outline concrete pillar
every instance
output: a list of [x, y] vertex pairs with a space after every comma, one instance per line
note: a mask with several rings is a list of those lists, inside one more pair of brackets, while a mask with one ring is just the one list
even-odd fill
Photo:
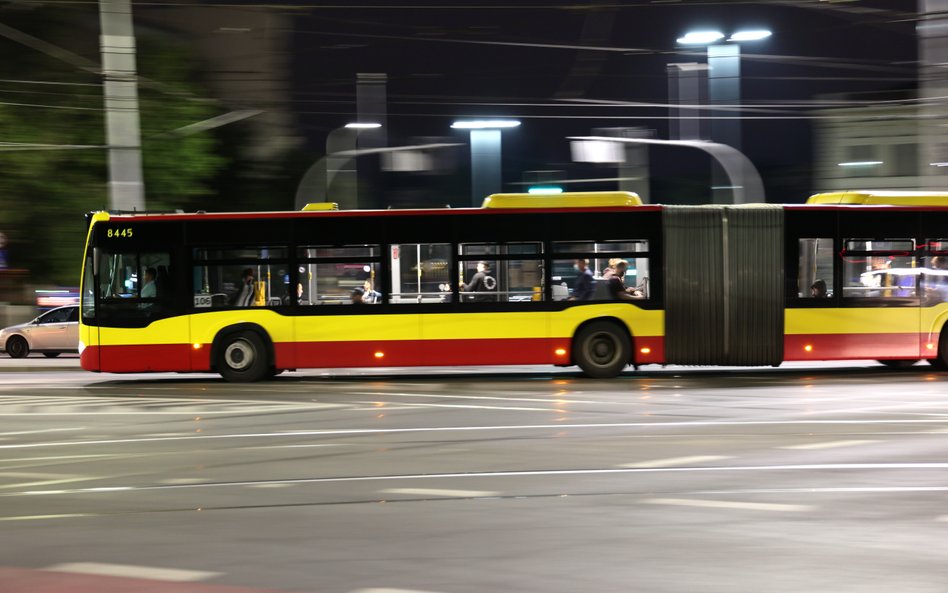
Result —
[[[708, 65], [709, 101], [711, 105], [739, 105], [741, 100], [740, 91], [740, 46], [734, 42], [729, 44], [709, 45], [707, 49]], [[711, 140], [717, 143], [728, 145], [740, 151], [742, 143], [741, 138], [741, 120], [736, 118], [741, 114], [736, 110], [711, 110]], [[723, 170], [717, 163], [712, 163], [712, 203], [732, 203], [735, 189], [744, 189], [731, 187]]]
[[471, 152], [472, 197], [472, 206], [480, 206], [484, 198], [493, 193], [498, 193], [502, 191], [501, 165], [501, 131], [496, 129], [470, 130]]
[[136, 48], [130, 0], [99, 0], [101, 32], [100, 41], [104, 84], [107, 136], [109, 151], [109, 208], [115, 210], [145, 210], [144, 188], [142, 174], [140, 128], [136, 65]]
[[917, 25], [919, 68], [919, 127], [918, 131], [919, 147], [919, 175], [923, 189], [944, 189], [948, 182], [948, 167], [935, 165], [931, 163], [948, 163], [948, 102], [945, 98], [948, 94], [948, 0], [919, 0], [918, 10], [919, 20]]

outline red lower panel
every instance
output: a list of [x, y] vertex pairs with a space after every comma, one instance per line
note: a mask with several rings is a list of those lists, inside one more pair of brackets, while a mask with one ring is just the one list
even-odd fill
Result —
[[[89, 346], [82, 352], [81, 363], [83, 368], [89, 370], [98, 370], [106, 372], [145, 372], [202, 370], [192, 368], [190, 359], [191, 355], [191, 346], [187, 344], [165, 344], [158, 345]], [[99, 364], [97, 369], [86, 366], [87, 362], [91, 364], [98, 360]]]
[[660, 336], [638, 336], [634, 338], [634, 346], [633, 359], [637, 365], [654, 364], [662, 364], [665, 362], [664, 343], [664, 337]]
[[[280, 368], [387, 367], [429, 365], [436, 366], [551, 364], [571, 364], [570, 338], [513, 338], [507, 339], [429, 340], [278, 343], [274, 345], [275, 367]], [[208, 371], [211, 365], [209, 343], [195, 349], [189, 344], [169, 345], [103, 346], [86, 347], [82, 356], [82, 368], [109, 372], [186, 371]], [[664, 363], [664, 339], [660, 337], [636, 337], [634, 359], [639, 364]]]
[[[435, 366], [505, 364], [552, 364], [569, 362], [569, 339], [482, 339], [460, 340], [389, 341], [337, 342], [312, 342], [296, 344], [296, 359], [298, 368], [333, 367], [377, 367], [430, 365]], [[556, 349], [562, 349], [564, 354], [556, 355]]]
[[784, 345], [784, 358], [788, 361], [815, 360], [879, 359], [914, 359], [934, 356], [934, 350], [924, 354], [926, 335], [914, 333], [886, 334], [830, 334], [786, 335]]

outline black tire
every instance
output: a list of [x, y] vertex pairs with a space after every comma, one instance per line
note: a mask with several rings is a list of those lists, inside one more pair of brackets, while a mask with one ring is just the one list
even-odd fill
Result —
[[271, 368], [267, 350], [263, 340], [255, 331], [243, 331], [228, 335], [221, 340], [217, 353], [217, 369], [224, 379], [230, 382], [254, 382], [265, 378]]
[[911, 367], [917, 363], [919, 359], [888, 359], [884, 360], [876, 361], [891, 369], [906, 369]]
[[611, 378], [619, 375], [631, 361], [631, 340], [627, 332], [615, 324], [604, 321], [597, 321], [584, 326], [574, 337], [573, 344], [574, 360], [587, 376], [594, 378]]
[[7, 340], [5, 348], [8, 354], [11, 358], [23, 358], [27, 357], [30, 351], [29, 345], [25, 338], [21, 336], [13, 336]]
[[58, 352], [44, 352], [43, 355], [48, 358], [55, 358], [59, 356], [61, 354]]

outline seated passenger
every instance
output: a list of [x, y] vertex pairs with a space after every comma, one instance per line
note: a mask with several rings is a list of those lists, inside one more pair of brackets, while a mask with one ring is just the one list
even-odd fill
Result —
[[817, 279], [810, 287], [810, 298], [824, 298], [828, 297], [827, 288], [825, 281], [821, 279]]
[[359, 287], [355, 287], [350, 294], [351, 304], [359, 305], [364, 304], [364, 290]]
[[625, 286], [624, 281], [624, 276], [628, 268], [628, 262], [624, 260], [619, 260], [612, 266], [614, 273], [604, 280], [606, 282], [610, 298], [617, 300], [623, 300], [630, 301], [644, 298], [643, 294], [635, 288]]
[[254, 301], [254, 276], [253, 269], [248, 267], [243, 270], [240, 283], [238, 289], [233, 298], [233, 303], [235, 306], [246, 307], [253, 305]]
[[373, 285], [371, 279], [365, 279], [363, 286], [363, 295], [362, 302], [366, 304], [377, 304], [382, 302], [382, 294], [373, 289]]

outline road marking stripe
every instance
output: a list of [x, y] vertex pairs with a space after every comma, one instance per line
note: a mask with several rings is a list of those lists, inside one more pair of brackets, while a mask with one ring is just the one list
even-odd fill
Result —
[[84, 562], [60, 564], [48, 567], [42, 570], [57, 572], [64, 572], [119, 577], [123, 577], [180, 582], [189, 582], [205, 580], [222, 574], [216, 572], [198, 571], [127, 565]]
[[800, 512], [813, 510], [817, 507], [807, 505], [745, 502], [692, 499], [654, 498], [641, 501], [646, 504], [686, 506], [708, 508], [721, 508], [747, 510], [773, 511], [784, 512]]
[[22, 435], [37, 434], [55, 432], [80, 431], [85, 429], [85, 427], [76, 427], [74, 428], [54, 428], [38, 430], [7, 432], [0, 433], [0, 436], [7, 436]]
[[731, 459], [733, 457], [723, 456], [705, 455], [707, 456], [689, 456], [674, 458], [670, 458], [647, 461], [623, 464], [616, 466], [624, 468], [652, 468], [676, 466], [719, 460]]
[[361, 589], [352, 591], [351, 593], [438, 593], [438, 592], [418, 590], [399, 589], [387, 588], [370, 588], [368, 589]]
[[36, 520], [85, 517], [94, 516], [89, 514], [54, 514], [52, 515], [17, 516], [0, 517], [0, 521], [13, 521]]
[[393, 488], [389, 489], [384, 489], [380, 491], [381, 493], [414, 495], [427, 496], [436, 496], [470, 498], [494, 497], [502, 495], [500, 492], [492, 491], [461, 490], [451, 489], [434, 489], [412, 488]]
[[[0, 449], [12, 449], [46, 447], [73, 447], [77, 445], [125, 444], [130, 443], [249, 438], [268, 438], [294, 436], [328, 436], [351, 435], [406, 434], [449, 432], [506, 431], [515, 430], [585, 430], [609, 428], [632, 428], [705, 427], [715, 426], [720, 427], [799, 425], [840, 425], [937, 424], [944, 423], [945, 419], [918, 419], [914, 420], [812, 420], [790, 421], [738, 421], [650, 422], [575, 424], [504, 425], [482, 426], [396, 428], [390, 429], [334, 429], [288, 432], [227, 434], [219, 435], [202, 435], [175, 437], [137, 438], [113, 439], [78, 441], [57, 441], [41, 443], [32, 443], [0, 445]], [[233, 411], [218, 411], [217, 413], [233, 413]]]
[[948, 522], [948, 515], [944, 515], [936, 517], [936, 521], [941, 522]]
[[852, 446], [874, 443], [880, 442], [876, 440], [844, 440], [842, 441], [836, 441], [804, 444], [779, 447], [780, 449], [793, 450], [818, 450]]
[[[871, 463], [807, 464], [756, 466], [715, 466], [693, 467], [637, 468], [618, 468], [567, 470], [522, 470], [483, 472], [425, 474], [401, 474], [304, 478], [250, 481], [210, 482], [197, 484], [134, 486], [121, 487], [128, 490], [141, 491], [199, 488], [212, 488], [231, 487], [273, 483], [302, 484], [412, 480], [423, 480], [453, 478], [466, 478], [470, 479], [504, 477], [532, 478], [536, 477], [653, 473], [710, 472], [782, 471], [791, 470], [864, 470], [868, 469], [895, 470], [948, 469], [948, 462], [926, 462], [921, 463]], [[19, 496], [35, 496], [65, 494], [85, 494], [98, 491], [94, 488], [79, 488], [64, 490], [37, 490], [7, 493], [0, 493], [0, 497]]]

